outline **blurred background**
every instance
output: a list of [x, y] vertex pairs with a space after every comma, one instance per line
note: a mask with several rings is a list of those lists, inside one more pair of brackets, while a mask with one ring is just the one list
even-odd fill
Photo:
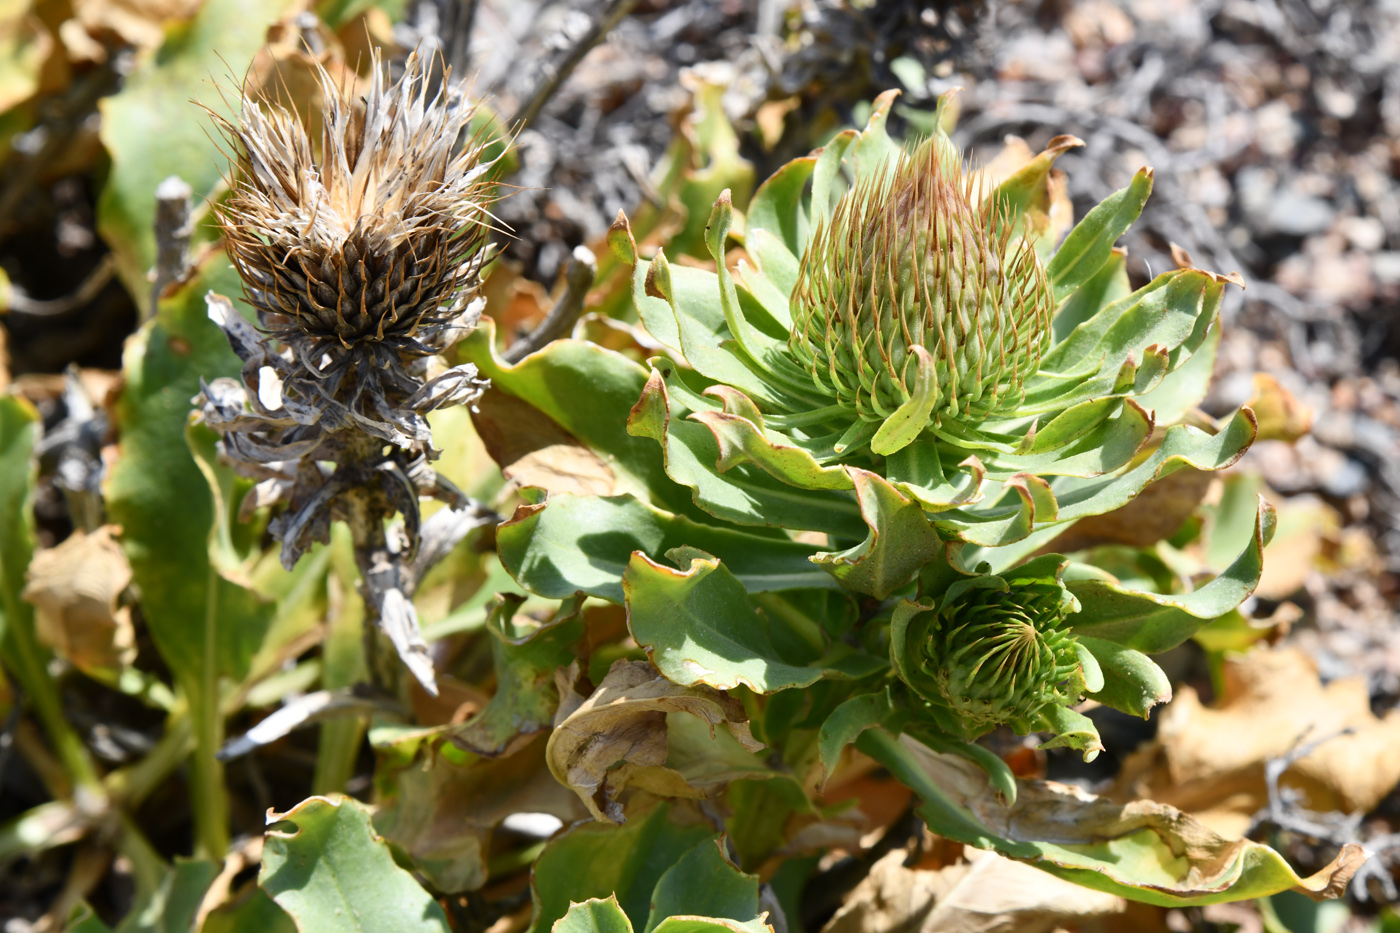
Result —
[[[1057, 163], [1078, 216], [1148, 164], [1155, 171], [1155, 193], [1126, 242], [1135, 286], [1182, 258], [1219, 273], [1240, 272], [1247, 288], [1227, 292], [1211, 415], [1253, 402], [1268, 436], [1207, 494], [1219, 553], [1235, 553], [1231, 509], [1261, 491], [1280, 508], [1280, 533], [1267, 552], [1265, 578], [1246, 615], [1166, 658], [1178, 700], [1146, 724], [1105, 715], [1099, 725], [1110, 751], [1090, 766], [1042, 753], [1028, 770], [1126, 798], [1141, 793], [1193, 812], [1222, 832], [1266, 831], [1303, 870], [1323, 864], [1343, 841], [1367, 840], [1377, 854], [1345, 900], [1318, 908], [1295, 902], [1136, 913], [1124, 930], [1400, 930], [1395, 879], [1400, 858], [1400, 586], [1400, 2], [1392, 0], [1050, 0], [1016, 3], [795, 0], [340, 0], [254, 0], [219, 33], [198, 21], [202, 0], [0, 0], [0, 386], [35, 402], [47, 425], [37, 511], [41, 544], [53, 547], [89, 521], [81, 514], [115, 442], [104, 411], [118, 385], [124, 342], [150, 314], [155, 177], [142, 163], [148, 147], [185, 147], [195, 199], [194, 262], [210, 241], [204, 200], [222, 190], [196, 100], [218, 105], [216, 81], [235, 87], [243, 69], [190, 49], [248, 48], [253, 76], [280, 75], [294, 100], [310, 59], [363, 67], [370, 47], [438, 52], [505, 121], [524, 120], [499, 217], [510, 229], [487, 291], [506, 343], [543, 321], [576, 245], [606, 257], [605, 232], [620, 209], [653, 244], [678, 231], [725, 186], [741, 199], [778, 166], [864, 118], [879, 91], [901, 88], [892, 126], [907, 136], [928, 130], [937, 96], [958, 86], [956, 140], [985, 162], [1016, 136], [1034, 153], [1060, 133], [1084, 140]], [[5, 933], [28, 931], [70, 866], [12, 858], [0, 863], [0, 915]], [[151, 723], [124, 709], [75, 702], [81, 732], [119, 758]], [[0, 750], [0, 820], [43, 797], [7, 742]], [[579, 333], [607, 343], [609, 313], [625, 302], [605, 263]], [[1269, 764], [1292, 772], [1304, 798], [1269, 785]], [[1263, 641], [1276, 651], [1226, 663], [1224, 653]]]

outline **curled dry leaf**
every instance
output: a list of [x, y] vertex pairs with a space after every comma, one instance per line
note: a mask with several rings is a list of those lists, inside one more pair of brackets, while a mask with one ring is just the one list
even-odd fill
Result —
[[1371, 711], [1367, 684], [1359, 676], [1321, 684], [1314, 662], [1301, 650], [1260, 648], [1225, 661], [1223, 694], [1215, 708], [1205, 706], [1193, 689], [1184, 686], [1161, 714], [1158, 735], [1152, 744], [1129, 759], [1120, 780], [1118, 796], [1149, 796], [1197, 814], [1221, 831], [1239, 833], [1267, 802], [1264, 772], [1266, 760], [1285, 756], [1300, 740], [1310, 742], [1333, 736], [1284, 772], [1282, 784], [1302, 792], [1302, 805], [1313, 810], [1371, 811], [1400, 781], [1400, 710], [1378, 719]]
[[[619, 797], [629, 784], [671, 796], [705, 796], [705, 789], [695, 787], [680, 770], [668, 766], [669, 742], [668, 713], [696, 716], [716, 739], [716, 726], [722, 726], [749, 753], [763, 748], [751, 735], [742, 703], [721, 692], [705, 686], [679, 687], [662, 676], [648, 662], [616, 661], [595, 691], [585, 699], [571, 686], [577, 682], [577, 670], [559, 672], [561, 703], [547, 747], [548, 764], [555, 777], [578, 794], [595, 819], [617, 823], [626, 820]], [[727, 773], [721, 776], [726, 781], [734, 775]]]
[[[1292, 889], [1315, 899], [1338, 897], [1366, 856], [1361, 846], [1347, 844], [1332, 862], [1308, 878], [1298, 877], [1276, 851], [1249, 840], [1226, 838], [1178, 808], [1146, 799], [1123, 803], [1050, 781], [1020, 781], [1016, 801], [1007, 807], [982, 770], [965, 759], [933, 751], [905, 735], [898, 740], [944, 797], [942, 801], [927, 801], [923, 812], [940, 824], [935, 830], [981, 847], [994, 847], [1000, 852], [1096, 890], [1127, 895], [1136, 900], [1168, 906], [1236, 900]], [[950, 803], [960, 811], [956, 823], [946, 822]]]
[[1246, 405], [1257, 414], [1259, 426], [1258, 440], [1276, 440], [1294, 442], [1310, 432], [1313, 420], [1313, 413], [1271, 375], [1264, 373], [1255, 373], [1253, 395]]
[[994, 853], [968, 850], [970, 860], [932, 871], [905, 867], [906, 852], [898, 849], [880, 859], [827, 924], [822, 933], [907, 933], [917, 930], [929, 933], [992, 933], [999, 930], [1020, 933], [1046, 933], [1077, 920], [1119, 913], [1126, 909], [1126, 901], [1114, 895], [1093, 891]]
[[125, 553], [113, 537], [114, 526], [106, 526], [89, 534], [79, 529], [58, 546], [37, 552], [29, 568], [23, 598], [37, 607], [36, 626], [39, 639], [83, 671], [116, 671], [130, 663], [135, 654], [134, 632], [128, 608], [118, 606], [120, 596], [133, 578]]
[[1203, 501], [1212, 481], [1212, 474], [1188, 467], [1176, 471], [1148, 486], [1125, 506], [1110, 512], [1081, 519], [1043, 548], [1044, 553], [1066, 553], [1103, 544], [1118, 544], [1134, 547], [1149, 547], [1174, 535]]

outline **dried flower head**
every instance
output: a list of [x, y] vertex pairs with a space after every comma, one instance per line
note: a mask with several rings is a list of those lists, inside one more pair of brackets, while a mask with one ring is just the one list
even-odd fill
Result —
[[[245, 91], [236, 123], [214, 115], [234, 152], [238, 170], [228, 201], [216, 210], [230, 255], [243, 279], [245, 299], [257, 310], [260, 331], [244, 320], [227, 299], [211, 294], [208, 308], [244, 364], [241, 380], [215, 379], [196, 400], [205, 423], [221, 434], [221, 454], [240, 472], [259, 480], [242, 509], [288, 503], [269, 528], [282, 542], [282, 561], [289, 569], [312, 542], [327, 540], [333, 519], [350, 524], [371, 610], [414, 673], [431, 689], [432, 673], [411, 603], [420, 533], [418, 498], [442, 498], [469, 524], [477, 513], [458, 489], [427, 466], [436, 455], [425, 413], [476, 399], [484, 385], [471, 364], [450, 368], [429, 379], [431, 360], [477, 322], [483, 302], [478, 293], [492, 224], [486, 141], [469, 131], [477, 109], [447, 80], [434, 92], [423, 62], [413, 54], [400, 81], [388, 85], [377, 53], [363, 95], [316, 65], [323, 100], [319, 146], [314, 145], [297, 114], [264, 97]], [[397, 537], [386, 533], [385, 520], [396, 512], [405, 517]]]
[[792, 305], [795, 324], [788, 345], [819, 387], [866, 422], [882, 422], [920, 393], [929, 418], [976, 418], [1019, 404], [1025, 380], [1035, 373], [1049, 342], [1053, 301], [1044, 271], [1032, 247], [991, 201], [974, 207], [976, 177], [932, 139], [852, 188], [842, 197], [829, 221], [815, 230], [802, 260]]
[[477, 108], [443, 89], [431, 93], [428, 75], [417, 55], [411, 57], [402, 79], [388, 87], [377, 54], [362, 96], [354, 84], [338, 84], [323, 67], [317, 71], [323, 102], [321, 144], [316, 148], [297, 113], [245, 91], [238, 122], [219, 121], [235, 152], [239, 171], [230, 198], [216, 211], [226, 243], [244, 281], [246, 300], [256, 308], [267, 331], [298, 351], [324, 378], [362, 360], [361, 381], [372, 375], [404, 389], [403, 365], [442, 350], [462, 324], [475, 323], [471, 306], [488, 253], [491, 192], [481, 138], [469, 133]]

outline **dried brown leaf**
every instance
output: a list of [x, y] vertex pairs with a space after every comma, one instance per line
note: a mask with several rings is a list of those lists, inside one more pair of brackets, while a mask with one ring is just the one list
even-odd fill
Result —
[[[716, 726], [723, 726], [749, 753], [764, 747], [752, 738], [742, 703], [717, 690], [703, 686], [679, 687], [660, 675], [648, 662], [616, 661], [603, 681], [586, 700], [572, 688], [577, 682], [577, 671], [560, 671], [561, 705], [548, 744], [548, 764], [557, 779], [577, 793], [596, 819], [622, 824], [625, 818], [620, 796], [631, 783], [662, 796], [704, 796], [707, 788], [699, 788], [680, 770], [668, 767], [668, 714], [684, 714], [697, 717], [715, 738]], [[702, 783], [719, 785], [738, 776], [730, 772], [695, 778]]]
[[1257, 372], [1254, 376], [1254, 392], [1247, 404], [1255, 413], [1258, 419], [1258, 440], [1280, 440], [1288, 442], [1295, 441], [1312, 431], [1313, 413], [1271, 375]]
[[472, 417], [478, 433], [489, 454], [501, 466], [503, 475], [516, 487], [536, 486], [554, 493], [609, 496], [621, 492], [615, 473], [606, 462], [546, 415], [525, 401], [498, 389], [490, 388], [478, 399]]
[[1281, 782], [1302, 792], [1302, 804], [1311, 810], [1369, 811], [1400, 782], [1400, 711], [1392, 711], [1382, 720], [1371, 713], [1368, 688], [1363, 678], [1344, 678], [1322, 685], [1314, 662], [1299, 649], [1258, 649], [1226, 661], [1224, 691], [1216, 707], [1206, 707], [1192, 688], [1184, 686], [1162, 712], [1157, 739], [1130, 759], [1120, 780], [1118, 796], [1143, 795], [1201, 814], [1221, 829], [1240, 829], [1267, 801], [1264, 773], [1265, 761], [1287, 754], [1300, 739], [1308, 741], [1335, 736], [1289, 768]]
[[131, 570], [121, 546], [113, 539], [114, 526], [105, 526], [90, 534], [79, 530], [57, 546], [38, 552], [31, 563], [22, 597], [36, 607], [36, 626], [39, 639], [83, 671], [116, 671], [130, 663], [135, 654], [134, 632], [128, 608], [118, 606], [120, 596], [131, 581]]

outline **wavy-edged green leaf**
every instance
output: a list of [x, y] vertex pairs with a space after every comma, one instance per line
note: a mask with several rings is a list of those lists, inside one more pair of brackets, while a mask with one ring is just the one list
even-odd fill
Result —
[[1103, 308], [1128, 296], [1133, 292], [1126, 268], [1127, 252], [1121, 248], [1114, 248], [1095, 275], [1077, 287], [1059, 307], [1055, 313], [1052, 326], [1052, 345], [1060, 343], [1080, 324], [1096, 315]]
[[652, 438], [663, 446], [666, 472], [671, 479], [691, 489], [695, 505], [709, 514], [740, 525], [777, 527], [816, 531], [856, 538], [865, 533], [859, 507], [854, 496], [839, 490], [805, 490], [784, 482], [755, 465], [740, 462], [720, 472], [721, 451], [713, 433], [700, 423], [673, 418], [668, 386], [677, 377], [672, 369], [655, 369], [628, 421], [628, 430], [637, 435]]
[[[751, 600], [741, 581], [717, 558], [687, 546], [669, 554], [683, 569], [674, 569], [635, 553], [624, 576], [629, 628], [638, 644], [645, 648], [654, 665], [672, 682], [686, 686], [701, 684], [726, 690], [742, 685], [761, 694], [808, 686], [824, 677], [873, 672], [883, 665], [869, 663], [869, 658], [838, 649], [834, 655], [821, 658], [826, 649], [822, 634], [812, 626], [794, 632], [788, 617], [767, 614]], [[774, 646], [781, 639], [784, 651]]]
[[759, 882], [757, 876], [742, 872], [727, 857], [724, 850], [725, 839], [717, 835], [703, 841], [686, 853], [660, 877], [653, 891], [650, 912], [644, 933], [652, 933], [666, 918], [685, 917], [719, 917], [744, 922], [758, 918]]
[[1261, 497], [1258, 502], [1254, 531], [1245, 548], [1219, 576], [1189, 594], [1165, 595], [1126, 589], [1113, 580], [1087, 579], [1069, 583], [1070, 589], [1081, 602], [1081, 611], [1069, 617], [1066, 622], [1074, 632], [1113, 642], [1149, 654], [1165, 651], [1183, 642], [1206, 623], [1236, 608], [1253, 593], [1261, 576], [1263, 550], [1273, 536], [1275, 521], [1274, 509]]
[[549, 841], [535, 863], [530, 880], [534, 910], [530, 933], [552, 930], [556, 922], [569, 912], [571, 904], [594, 898], [614, 898], [634, 928], [642, 928], [649, 918], [651, 897], [659, 878], [686, 852], [711, 837], [713, 831], [707, 824], [683, 823], [671, 817], [672, 806], [662, 802], [643, 817], [635, 817], [621, 826], [598, 822], [577, 823]]
[[1085, 762], [1093, 761], [1104, 748], [1096, 727], [1091, 719], [1067, 707], [1051, 705], [1042, 712], [1045, 727], [1054, 735], [1036, 747], [1044, 749], [1059, 747], [1071, 748], [1082, 753]]
[[787, 294], [791, 294], [797, 279], [798, 265], [809, 235], [809, 209], [804, 203], [804, 192], [818, 162], [817, 157], [807, 156], [786, 163], [759, 187], [750, 203], [746, 219], [745, 248], [758, 264], [759, 270]]
[[693, 509], [684, 490], [667, 479], [660, 455], [648, 440], [630, 435], [626, 428], [627, 415], [647, 382], [648, 371], [623, 355], [586, 341], [569, 339], [557, 340], [513, 365], [505, 363], [494, 352], [494, 323], [487, 318], [458, 345], [458, 360], [473, 363], [494, 386], [534, 406], [595, 452], [603, 456], [626, 490], [682, 514]]
[[[750, 592], [837, 587], [832, 579], [808, 561], [819, 549], [787, 539], [753, 534], [737, 529], [705, 525], [655, 508], [630, 496], [588, 497], [557, 494], [522, 505], [497, 531], [497, 547], [503, 564], [522, 586], [539, 595], [561, 600], [581, 592], [620, 603], [624, 601], [622, 577], [635, 551], [658, 561], [672, 548], [690, 545], [714, 554], [734, 568], [745, 589]], [[544, 495], [539, 490], [526, 490], [533, 498]]]
[[906, 496], [880, 476], [865, 470], [849, 468], [867, 530], [866, 539], [854, 547], [838, 552], [824, 552], [811, 558], [848, 588], [882, 599], [908, 583], [920, 567], [942, 551], [943, 543], [937, 531], [930, 525], [919, 502]]
[[1152, 189], [1153, 175], [1151, 168], [1142, 168], [1135, 174], [1128, 187], [1115, 192], [1096, 206], [1073, 228], [1047, 265], [1047, 272], [1057, 305], [1063, 302], [1075, 291], [1095, 277], [1110, 259], [1114, 244], [1140, 216]]
[[440, 906], [409, 873], [397, 865], [385, 841], [374, 832], [366, 806], [350, 797], [310, 797], [283, 814], [270, 814], [258, 884], [292, 917], [301, 933], [347, 933], [351, 931], [450, 931], [450, 927]]
[[918, 812], [933, 831], [948, 838], [1023, 861], [1083, 886], [1160, 906], [1179, 907], [1241, 900], [1294, 889], [1313, 897], [1338, 897], [1365, 856], [1359, 846], [1346, 846], [1333, 862], [1312, 876], [1300, 878], [1277, 852], [1257, 842], [1222, 838], [1190, 816], [1168, 806], [1142, 800], [1122, 805], [1051, 783], [1022, 781], [1015, 803], [1006, 804], [993, 789], [981, 769], [959, 758], [934, 752], [907, 737], [898, 739], [878, 727], [863, 734], [857, 747], [881, 763], [923, 800]]
[[866, 730], [885, 723], [893, 714], [895, 709], [888, 687], [875, 692], [858, 694], [842, 702], [822, 723], [817, 736], [819, 757], [823, 770], [823, 780], [828, 779], [834, 773], [844, 749], [853, 743]]
[[116, 257], [118, 273], [140, 307], [146, 307], [151, 286], [146, 274], [155, 262], [156, 248], [154, 229], [156, 187], [169, 175], [180, 175], [193, 191], [196, 205], [215, 194], [229, 165], [203, 111], [189, 99], [195, 93], [217, 111], [226, 107], [208, 82], [216, 75], [243, 75], [265, 42], [269, 26], [299, 8], [289, 0], [207, 0], [189, 22], [169, 31], [161, 48], [141, 53], [119, 92], [101, 100], [101, 139], [111, 158], [111, 171], [98, 205], [98, 229]]

